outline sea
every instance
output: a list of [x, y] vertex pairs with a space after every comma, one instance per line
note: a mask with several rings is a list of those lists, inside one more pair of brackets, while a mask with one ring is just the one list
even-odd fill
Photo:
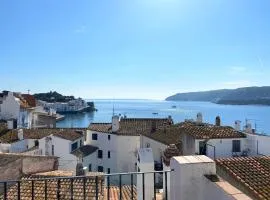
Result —
[[222, 125], [234, 126], [235, 120], [240, 120], [243, 127], [247, 121], [252, 124], [252, 127], [255, 128], [257, 133], [266, 134], [270, 135], [270, 106], [236, 105], [221, 105], [208, 102], [169, 101], [155, 100], [135, 100], [115, 99], [111, 100], [97, 99], [90, 99], [89, 101], [93, 101], [97, 110], [97, 111], [88, 113], [66, 114], [64, 120], [57, 122], [57, 127], [62, 128], [83, 128], [87, 127], [94, 122], [110, 122], [113, 114], [124, 116], [131, 118], [162, 118], [170, 116], [172, 117], [175, 123], [184, 121], [186, 119], [196, 119], [197, 113], [201, 112], [203, 116], [203, 121], [209, 123], [215, 123], [216, 116], [220, 116]]

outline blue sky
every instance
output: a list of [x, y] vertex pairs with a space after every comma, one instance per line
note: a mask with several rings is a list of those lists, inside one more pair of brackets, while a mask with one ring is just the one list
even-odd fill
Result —
[[206, 90], [224, 88], [233, 88], [256, 85], [270, 85], [270, 22], [270, 0], [206, 0], [202, 1], [196, 0], [78, 0], [0, 0], [0, 58], [1, 80], [0, 89], [25, 92], [30, 89], [32, 93], [55, 90], [67, 95], [71, 94], [87, 98], [138, 98], [161, 99], [178, 92]]

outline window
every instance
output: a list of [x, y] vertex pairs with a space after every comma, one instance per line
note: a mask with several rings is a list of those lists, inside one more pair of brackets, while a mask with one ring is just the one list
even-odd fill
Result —
[[98, 166], [98, 172], [103, 172], [103, 166]]
[[111, 158], [111, 155], [109, 150], [108, 153], [108, 158]]
[[108, 135], [108, 140], [112, 139], [111, 138], [111, 135]]
[[93, 171], [92, 170], [92, 166], [93, 165], [89, 164], [88, 169], [89, 172]]
[[101, 158], [102, 160], [103, 156], [103, 151], [102, 150], [98, 150], [98, 158]]
[[39, 141], [37, 140], [36, 139], [34, 143], [36, 144], [34, 144], [36, 148], [37, 147], [39, 146]]
[[232, 152], [241, 152], [241, 145], [240, 140], [233, 140], [232, 143]]
[[81, 144], [83, 143], [81, 139], [80, 141], [80, 146], [84, 146]]
[[150, 143], [146, 143], [146, 148], [150, 148]]
[[76, 142], [74, 143], [73, 143], [71, 147], [71, 151], [73, 151], [77, 149], [78, 147], [78, 143]]
[[98, 138], [97, 134], [95, 133], [93, 133], [92, 136], [92, 140], [97, 140]]
[[54, 145], [52, 145], [52, 156], [54, 156]]
[[110, 174], [110, 168], [107, 168], [107, 173]]

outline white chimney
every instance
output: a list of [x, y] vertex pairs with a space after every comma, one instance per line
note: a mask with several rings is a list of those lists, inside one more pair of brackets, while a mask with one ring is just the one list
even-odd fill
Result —
[[119, 116], [116, 115], [112, 117], [112, 132], [117, 132], [118, 131], [120, 127]]
[[198, 123], [202, 123], [203, 121], [203, 117], [201, 112], [200, 111], [197, 115], [196, 123], [197, 122]]
[[240, 131], [241, 129], [241, 121], [240, 120], [236, 120], [235, 123], [235, 130]]
[[24, 138], [23, 133], [23, 129], [19, 129], [18, 132], [18, 138], [19, 140], [23, 140]]
[[11, 130], [14, 128], [14, 122], [11, 118], [11, 120], [8, 120], [7, 123], [8, 129]]
[[245, 132], [249, 133], [253, 133], [252, 128], [252, 126], [250, 122], [248, 122], [245, 127]]

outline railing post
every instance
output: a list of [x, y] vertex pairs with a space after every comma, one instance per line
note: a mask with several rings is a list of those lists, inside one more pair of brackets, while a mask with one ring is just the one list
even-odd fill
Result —
[[17, 193], [18, 200], [22, 199], [20, 197], [20, 181], [17, 181], [17, 186], [18, 187], [17, 190], [18, 188]]
[[83, 180], [83, 196], [85, 200], [86, 198], [86, 177], [84, 177]]
[[71, 182], [71, 186], [70, 188], [71, 192], [70, 190], [71, 194], [71, 200], [73, 200], [73, 178], [71, 178], [70, 180]]
[[107, 200], [111, 199], [110, 198], [110, 176], [107, 176]]
[[165, 200], [168, 200], [168, 193], [167, 190], [168, 192], [167, 187], [167, 172], [165, 172]]
[[143, 200], [145, 200], [145, 175], [146, 174], [142, 173], [142, 180], [143, 194]]
[[7, 200], [7, 182], [4, 182], [4, 200]]
[[119, 178], [119, 191], [120, 195], [119, 193], [119, 199], [122, 200], [122, 177], [120, 173]]
[[60, 200], [60, 179], [57, 179], [57, 199]]
[[34, 200], [34, 181], [32, 179], [31, 184], [31, 194], [32, 200]]
[[133, 174], [131, 174], [131, 199], [133, 200], [134, 197], [133, 192]]
[[45, 184], [44, 182], [45, 186], [45, 200], [47, 200], [47, 180], [45, 178]]
[[96, 200], [98, 200], [98, 189], [99, 191], [98, 184], [98, 176], [96, 176], [95, 179], [95, 185], [96, 195], [95, 193]]
[[153, 173], [154, 177], [154, 200], [156, 200], [156, 183], [155, 185], [156, 181], [156, 177], [155, 174], [156, 176], [155, 172]]

